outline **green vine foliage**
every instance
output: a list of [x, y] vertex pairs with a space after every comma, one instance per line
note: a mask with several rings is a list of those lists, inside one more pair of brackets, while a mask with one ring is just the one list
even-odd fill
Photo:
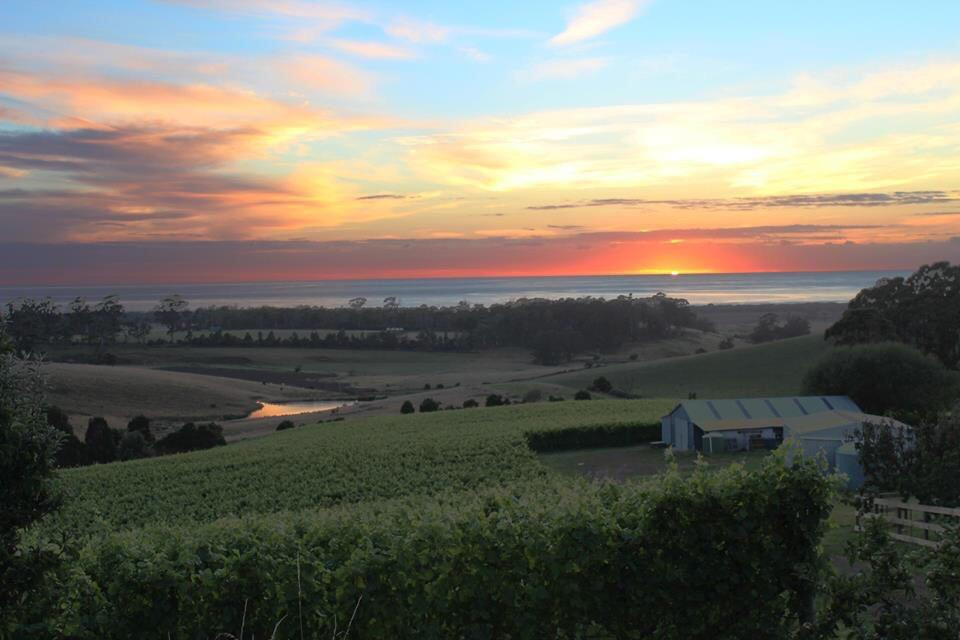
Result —
[[8, 620], [25, 604], [31, 590], [55, 561], [46, 546], [21, 547], [21, 539], [26, 528], [56, 507], [57, 501], [51, 482], [53, 460], [59, 440], [59, 434], [47, 424], [43, 406], [43, 380], [39, 372], [40, 360], [14, 355], [0, 329], [0, 638], [5, 633]]
[[740, 464], [715, 472], [702, 467], [684, 478], [675, 469], [652, 482], [619, 485], [552, 478], [533, 479], [478, 491], [457, 491], [310, 511], [230, 518], [198, 526], [152, 527], [90, 538], [75, 551], [67, 567], [34, 598], [32, 617], [23, 620], [18, 638], [209, 638], [224, 630], [236, 635], [243, 624], [246, 637], [268, 638], [279, 623], [277, 637], [299, 637], [324, 639], [344, 630], [355, 610], [349, 637], [359, 639], [541, 638], [781, 639], [796, 631], [820, 566], [818, 546], [832, 501], [832, 486], [814, 462], [774, 455], [758, 470], [747, 472]]
[[879, 519], [865, 519], [863, 532], [849, 543], [847, 561], [856, 571], [832, 574], [823, 584], [820, 596], [822, 606], [816, 623], [803, 627], [797, 637], [805, 639], [870, 640], [956, 640], [960, 626], [960, 528], [954, 528], [947, 533], [941, 546], [935, 550], [912, 550], [896, 544], [890, 537], [885, 524]]

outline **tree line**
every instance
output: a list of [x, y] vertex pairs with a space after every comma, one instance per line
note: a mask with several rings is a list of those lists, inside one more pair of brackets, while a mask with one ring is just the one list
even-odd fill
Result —
[[[627, 342], [668, 337], [688, 328], [713, 331], [713, 324], [697, 315], [686, 300], [659, 294], [644, 299], [625, 295], [612, 299], [589, 297], [558, 299], [524, 299], [488, 306], [463, 302], [454, 306], [401, 307], [388, 297], [380, 307], [367, 307], [365, 299], [354, 299], [345, 307], [334, 308], [306, 306], [292, 308], [213, 306], [190, 310], [188, 301], [177, 295], [165, 297], [149, 312], [127, 312], [115, 295], [92, 304], [79, 297], [62, 309], [50, 300], [23, 299], [8, 303], [4, 323], [19, 350], [28, 351], [53, 343], [93, 345], [100, 349], [119, 340], [148, 344], [179, 342], [199, 346], [311, 346], [331, 348], [417, 349], [473, 351], [498, 347], [530, 348], [536, 361], [546, 364], [568, 361], [578, 351], [615, 349]], [[166, 340], [150, 337], [155, 323], [166, 328]], [[304, 330], [303, 335], [275, 336], [274, 330]], [[237, 331], [248, 331], [242, 338]]]

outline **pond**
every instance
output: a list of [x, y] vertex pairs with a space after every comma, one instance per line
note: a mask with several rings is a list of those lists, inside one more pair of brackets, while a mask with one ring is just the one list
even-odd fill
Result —
[[321, 400], [313, 401], [307, 400], [279, 403], [271, 403], [260, 401], [260, 408], [248, 415], [247, 419], [274, 417], [326, 411], [340, 408], [352, 404], [337, 401]]

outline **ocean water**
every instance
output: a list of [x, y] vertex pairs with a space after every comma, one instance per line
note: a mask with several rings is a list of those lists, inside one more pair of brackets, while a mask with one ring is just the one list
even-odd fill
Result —
[[379, 306], [385, 297], [396, 297], [401, 306], [448, 306], [463, 301], [488, 305], [528, 297], [556, 298], [590, 296], [614, 298], [620, 295], [649, 296], [661, 291], [672, 297], [686, 298], [691, 304], [730, 304], [829, 301], [846, 302], [863, 288], [872, 286], [879, 278], [908, 275], [901, 271], [774, 273], [688, 275], [644, 275], [453, 278], [228, 283], [163, 285], [69, 286], [0, 286], [0, 305], [22, 297], [49, 298], [62, 306], [78, 295], [94, 301], [108, 294], [116, 294], [128, 310], [140, 311], [152, 308], [159, 299], [174, 292], [190, 301], [191, 308], [212, 305], [261, 306], [284, 306], [312, 305], [331, 307], [343, 306], [354, 297], [366, 297], [370, 306]]

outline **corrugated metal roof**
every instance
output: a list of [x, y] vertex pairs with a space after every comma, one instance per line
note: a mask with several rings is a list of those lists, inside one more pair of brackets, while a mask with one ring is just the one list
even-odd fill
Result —
[[821, 431], [838, 428], [844, 428], [857, 429], [865, 422], [880, 423], [889, 423], [896, 427], [903, 428], [911, 428], [907, 425], [894, 419], [864, 413], [859, 411], [833, 410], [785, 420], [785, 425], [789, 431], [789, 435], [797, 436], [815, 433]]
[[902, 428], [910, 428], [903, 423], [892, 419], [856, 411], [837, 411], [823, 411], [803, 416], [738, 419], [711, 420], [695, 423], [706, 433], [731, 430], [752, 429], [759, 429], [773, 427], [785, 427], [784, 437], [806, 435], [838, 428], [859, 428], [864, 422], [889, 423]]
[[772, 419], [804, 416], [832, 410], [860, 412], [860, 408], [847, 396], [808, 396], [802, 397], [756, 398], [712, 400], [685, 400], [678, 407], [683, 407], [692, 422], [700, 426], [718, 421], [760, 421]]

